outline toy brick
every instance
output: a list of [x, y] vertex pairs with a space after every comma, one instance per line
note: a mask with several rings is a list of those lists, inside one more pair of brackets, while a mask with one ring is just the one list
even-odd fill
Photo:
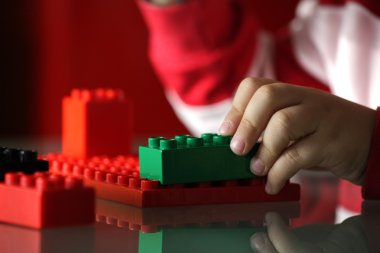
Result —
[[94, 198], [95, 194], [93, 189], [87, 187], [83, 187], [83, 183], [81, 179], [56, 175], [50, 175], [47, 173], [36, 173], [32, 175], [27, 175], [20, 173], [6, 173], [4, 183], [0, 183], [0, 221], [13, 224], [35, 228], [67, 226], [84, 224], [88, 224], [94, 222]]
[[265, 214], [268, 212], [275, 212], [280, 214], [285, 221], [290, 221], [290, 219], [298, 217], [300, 213], [300, 206], [299, 202], [256, 203], [220, 205], [188, 206], [148, 208], [137, 208], [132, 206], [120, 204], [115, 202], [98, 199], [96, 203], [96, 212], [97, 220], [114, 224], [119, 227], [127, 227], [133, 229], [138, 229], [145, 233], [150, 233], [159, 231], [162, 227], [169, 226], [177, 226], [191, 224], [211, 224], [235, 224], [241, 222], [250, 222], [253, 224], [263, 224], [265, 220]]
[[231, 138], [227, 136], [222, 136], [214, 134], [203, 134], [201, 138], [186, 136], [177, 136], [173, 139], [166, 139], [161, 137], [149, 138], [147, 147], [143, 146], [139, 147], [140, 177], [153, 180], [157, 180], [162, 184], [174, 184], [215, 181], [236, 179], [253, 178], [257, 177], [250, 170], [250, 163], [251, 159], [258, 149], [258, 144], [256, 144], [252, 151], [248, 155], [242, 156], [238, 156], [231, 151], [229, 144]]
[[198, 186], [194, 188], [181, 188], [171, 189], [165, 188], [151, 189], [131, 188], [111, 183], [85, 179], [85, 184], [95, 188], [98, 197], [140, 207], [176, 206], [181, 205], [199, 205], [214, 204], [237, 203], [262, 202], [285, 201], [295, 201], [299, 200], [299, 186], [294, 184], [287, 184], [284, 188], [278, 195], [266, 195], [264, 188], [264, 184], [247, 186], [207, 187], [203, 188]]
[[290, 183], [286, 185], [280, 193], [276, 195], [268, 195], [265, 191], [265, 181], [261, 178], [195, 183], [190, 184], [162, 185], [157, 181], [144, 179], [140, 178], [138, 168], [138, 162], [137, 158], [131, 157], [119, 157], [114, 159], [95, 157], [89, 160], [78, 160], [66, 158], [58, 155], [48, 155], [46, 158], [51, 161], [51, 172], [55, 174], [68, 175], [73, 175], [83, 178], [85, 186], [95, 187], [97, 196], [101, 198], [140, 207], [176, 206], [181, 205], [202, 205], [236, 203], [266, 202], [281, 201], [299, 201], [300, 193], [299, 185]]
[[72, 157], [83, 158], [99, 155], [104, 155], [113, 156], [130, 153], [132, 128], [132, 112], [130, 102], [125, 99], [122, 91], [109, 89], [84, 90], [74, 89], [69, 97], [63, 98], [62, 111], [62, 149], [64, 154]]
[[49, 165], [47, 161], [42, 160], [38, 160], [38, 155], [37, 151], [0, 147], [0, 182], [4, 181], [4, 175], [9, 172], [21, 172], [29, 174], [39, 171], [48, 171]]

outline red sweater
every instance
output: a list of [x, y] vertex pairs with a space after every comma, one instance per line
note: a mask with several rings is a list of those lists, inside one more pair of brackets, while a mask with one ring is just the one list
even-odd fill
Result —
[[[380, 105], [380, 72], [376, 69], [380, 64], [380, 2], [376, 0], [339, 0], [301, 1], [295, 18], [284, 34], [270, 35], [261, 29], [251, 12], [246, 12], [241, 0], [189, 0], [182, 3], [164, 7], [155, 6], [141, 0], [139, 4], [150, 31], [150, 56], [156, 71], [163, 83], [168, 98], [178, 116], [194, 134], [216, 131], [231, 103], [234, 91], [241, 80], [247, 76], [268, 76], [284, 82], [312, 87], [328, 91], [357, 103], [375, 108]], [[377, 125], [374, 131], [363, 195], [367, 198], [380, 198], [380, 135], [379, 110], [377, 116]], [[360, 197], [359, 188], [355, 189], [352, 196], [352, 185], [342, 187], [341, 200], [343, 205], [356, 212], [360, 207]], [[281, 10], [281, 6], [267, 7], [273, 9], [273, 17]], [[280, 1], [285, 5], [287, 1]]]

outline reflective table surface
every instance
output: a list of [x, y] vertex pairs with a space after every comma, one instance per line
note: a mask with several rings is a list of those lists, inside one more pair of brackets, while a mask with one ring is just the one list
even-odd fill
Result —
[[296, 179], [301, 185], [301, 200], [297, 202], [269, 203], [254, 203], [225, 205], [148, 208], [143, 209], [100, 199], [96, 200], [96, 223], [86, 226], [36, 230], [3, 223], [0, 223], [0, 253], [29, 252], [126, 252], [137, 253], [218, 252], [355, 252], [380, 252], [380, 202], [364, 201], [360, 213], [345, 218], [340, 222], [336, 222], [336, 216], [338, 180], [328, 175], [303, 173]]

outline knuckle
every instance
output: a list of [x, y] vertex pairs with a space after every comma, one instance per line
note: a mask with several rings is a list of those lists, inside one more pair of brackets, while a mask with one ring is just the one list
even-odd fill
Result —
[[289, 114], [285, 112], [281, 111], [280, 112], [276, 112], [274, 116], [273, 117], [273, 124], [274, 124], [276, 129], [278, 129], [283, 132], [286, 132], [290, 134], [289, 132], [291, 128], [291, 124], [292, 120]]
[[285, 154], [285, 157], [288, 162], [293, 165], [298, 164], [300, 164], [302, 161], [302, 157], [297, 148], [292, 147], [294, 148], [290, 148]]
[[244, 112], [245, 108], [243, 106], [237, 105], [233, 105], [228, 114], [227, 117], [230, 118], [236, 115], [240, 115], [240, 116], [244, 114]]
[[235, 99], [234, 100], [232, 106], [230, 110], [227, 115], [229, 116], [233, 115], [237, 115], [241, 116], [243, 115], [245, 110], [246, 110], [246, 105], [242, 102]]
[[248, 77], [244, 79], [243, 80], [240, 85], [240, 89], [241, 88], [246, 91], [249, 91], [255, 88], [253, 87], [257, 87], [258, 84], [259, 86], [259, 82], [257, 78], [252, 77]]
[[247, 90], [256, 89], [267, 84], [275, 84], [275, 81], [271, 79], [266, 78], [252, 77], [246, 77], [241, 81], [240, 86], [244, 89], [249, 89]]
[[274, 85], [267, 85], [260, 87], [257, 91], [257, 96], [261, 97], [266, 100], [271, 100], [275, 99], [277, 92], [277, 87]]
[[263, 152], [267, 154], [266, 155], [270, 157], [274, 157], [276, 154], [276, 153], [273, 148], [274, 147], [272, 147], [269, 145], [264, 145], [266, 144], [265, 142], [263, 146], [262, 144]]
[[241, 125], [244, 129], [250, 133], [255, 133], [259, 132], [259, 130], [257, 126], [255, 125], [249, 120], [245, 118], [244, 117], [241, 121]]
[[261, 149], [259, 153], [259, 157], [265, 162], [263, 163], [269, 166], [272, 166], [279, 154], [276, 152], [275, 148], [269, 145], [265, 145], [265, 143], [263, 143], [263, 145], [259, 148]]

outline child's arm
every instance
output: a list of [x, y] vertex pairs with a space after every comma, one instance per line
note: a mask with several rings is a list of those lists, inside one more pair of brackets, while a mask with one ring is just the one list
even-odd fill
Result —
[[288, 179], [302, 169], [311, 169], [328, 170], [340, 177], [357, 184], [362, 184], [370, 148], [372, 134], [375, 122], [375, 111], [327, 93], [313, 89], [281, 83], [269, 79], [247, 78], [240, 84], [233, 101], [233, 105], [220, 129], [221, 134], [234, 136], [231, 142], [231, 148], [237, 154], [241, 155], [247, 153], [262, 135], [262, 144], [256, 156], [252, 159], [251, 170], [257, 175], [268, 175], [267, 192], [274, 195], [279, 192]]

